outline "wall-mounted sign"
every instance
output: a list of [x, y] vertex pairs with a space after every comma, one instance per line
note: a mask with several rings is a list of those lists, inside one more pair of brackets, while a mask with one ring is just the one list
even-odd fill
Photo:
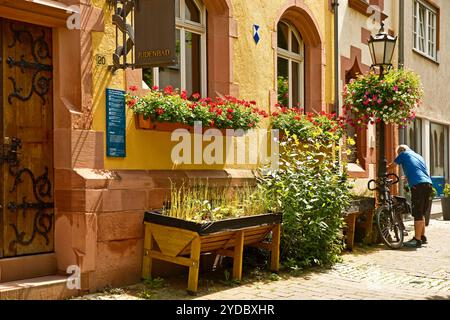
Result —
[[135, 37], [135, 68], [143, 68], [176, 65], [177, 63], [175, 29], [175, 1], [161, 0], [140, 0], [135, 3], [134, 21]]
[[106, 89], [106, 135], [107, 157], [126, 157], [126, 126], [125, 103], [125, 91], [112, 89]]

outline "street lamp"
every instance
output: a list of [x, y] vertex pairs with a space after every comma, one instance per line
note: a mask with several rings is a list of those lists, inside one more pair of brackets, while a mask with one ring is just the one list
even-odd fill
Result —
[[[382, 21], [380, 31], [375, 36], [371, 35], [368, 44], [373, 64], [372, 67], [380, 67], [380, 81], [384, 76], [384, 72], [385, 68], [392, 67], [392, 60], [396, 44], [397, 38], [386, 33], [384, 29], [384, 24]], [[380, 183], [387, 175], [387, 162], [385, 152], [385, 124], [383, 120], [379, 124], [379, 137], [380, 141], [379, 146], [379, 159], [378, 176], [380, 179]], [[381, 183], [380, 186], [383, 190], [379, 190], [381, 195], [385, 195], [385, 184]]]

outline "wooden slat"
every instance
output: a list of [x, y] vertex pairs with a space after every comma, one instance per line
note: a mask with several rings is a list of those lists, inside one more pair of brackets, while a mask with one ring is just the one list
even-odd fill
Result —
[[266, 225], [264, 226], [252, 227], [248, 228], [240, 229], [233, 231], [227, 231], [201, 236], [202, 242], [207, 241], [211, 238], [218, 237], [225, 237], [230, 235], [234, 235], [235, 233], [240, 231], [244, 231], [246, 235], [250, 235], [265, 230], [270, 231], [273, 227], [275, 225]]
[[149, 251], [148, 255], [151, 259], [152, 258], [169, 262], [185, 266], [190, 267], [193, 265], [193, 261], [191, 259], [183, 257], [173, 257], [167, 256], [161, 253], [162, 252], [153, 251]]

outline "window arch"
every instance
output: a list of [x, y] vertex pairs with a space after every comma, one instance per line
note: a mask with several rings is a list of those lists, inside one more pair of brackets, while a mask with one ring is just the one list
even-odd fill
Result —
[[277, 25], [277, 79], [278, 101], [281, 105], [292, 107], [305, 106], [304, 91], [304, 44], [300, 34], [289, 22], [281, 20]]
[[[303, 90], [303, 106], [307, 112], [318, 112], [326, 109], [325, 100], [325, 85], [326, 81], [325, 76], [326, 60], [322, 37], [318, 23], [310, 9], [302, 0], [286, 0], [286, 2], [279, 10], [275, 20], [273, 29], [274, 31], [273, 41], [274, 55], [274, 63], [277, 67], [277, 59], [278, 55], [277, 48], [278, 25], [280, 21], [289, 23], [298, 33], [303, 42], [304, 76], [302, 88]], [[278, 72], [274, 72], [274, 91], [277, 91], [277, 78]], [[271, 101], [276, 101], [275, 97]]]
[[174, 0], [176, 12], [176, 47], [178, 59], [178, 64], [174, 66], [149, 69], [144, 71], [144, 81], [149, 85], [163, 87], [168, 85], [185, 90], [190, 94], [197, 93], [203, 95], [207, 95], [207, 79], [206, 38], [207, 31], [206, 24], [206, 9], [203, 3], [198, 0]]

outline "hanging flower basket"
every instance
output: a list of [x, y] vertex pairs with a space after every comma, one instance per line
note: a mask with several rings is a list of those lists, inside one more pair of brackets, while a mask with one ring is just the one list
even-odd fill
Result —
[[180, 92], [169, 86], [162, 91], [155, 87], [143, 96], [139, 96], [135, 95], [131, 92], [126, 95], [127, 106], [134, 112], [136, 121], [137, 128], [142, 129], [164, 131], [171, 131], [181, 128], [194, 132], [194, 124], [201, 123], [202, 127], [202, 132], [212, 128], [219, 129], [224, 135], [227, 129], [241, 130], [245, 131], [256, 128], [262, 117], [269, 117], [266, 112], [256, 107], [256, 102], [242, 100], [229, 96], [214, 99], [208, 98], [200, 98], [199, 94], [194, 94], [188, 99], [186, 91]]
[[359, 126], [363, 127], [369, 124], [374, 124], [383, 121], [388, 124], [406, 125], [415, 118], [415, 113], [414, 109], [420, 104], [423, 96], [423, 90], [419, 76], [415, 73], [411, 71], [402, 69], [398, 70], [391, 69], [385, 74], [383, 79], [373, 72], [363, 75], [358, 76], [356, 80], [353, 80], [345, 87], [343, 95], [344, 103], [344, 113], [348, 124], [354, 127]]

